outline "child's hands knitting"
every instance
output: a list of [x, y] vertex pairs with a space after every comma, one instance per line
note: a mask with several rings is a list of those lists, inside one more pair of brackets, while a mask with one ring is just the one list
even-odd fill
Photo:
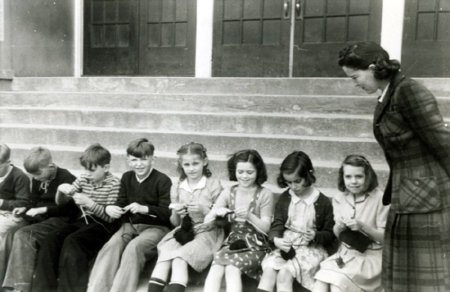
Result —
[[140, 204], [136, 202], [134, 202], [124, 207], [123, 209], [125, 212], [129, 211], [134, 214], [138, 213], [143, 214], [148, 214], [149, 210], [150, 209], [146, 206]]
[[112, 218], [117, 219], [121, 217], [125, 212], [121, 207], [113, 205], [108, 205], [110, 206], [106, 206], [105, 210], [106, 214]]
[[287, 252], [291, 249], [292, 243], [292, 242], [283, 238], [275, 237], [274, 237], [273, 241], [275, 246], [281, 250], [285, 252]]
[[73, 198], [76, 204], [84, 207], [91, 208], [95, 203], [92, 199], [85, 194], [81, 193], [75, 193], [73, 196]]

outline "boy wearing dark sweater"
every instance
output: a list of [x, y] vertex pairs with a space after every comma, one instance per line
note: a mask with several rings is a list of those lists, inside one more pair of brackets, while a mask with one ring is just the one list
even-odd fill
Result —
[[169, 219], [170, 215], [169, 211], [171, 182], [170, 178], [152, 167], [153, 163], [154, 147], [147, 139], [143, 138], [132, 141], [127, 148], [127, 160], [131, 170], [122, 175], [118, 204], [106, 207], [106, 211], [112, 218], [121, 218], [122, 226], [105, 245], [99, 253], [97, 257], [89, 279], [88, 291], [97, 292], [107, 291], [136, 292], [140, 273], [145, 264], [155, 253], [156, 245], [169, 230], [170, 223]]
[[15, 232], [7, 268], [3, 285], [4, 288], [12, 288], [18, 291], [26, 292], [31, 291], [31, 285], [37, 253], [39, 252], [40, 241], [46, 237], [49, 233], [63, 227], [72, 219], [79, 215], [79, 210], [72, 200], [69, 204], [60, 205], [56, 205], [55, 200], [55, 196], [59, 185], [66, 183], [70, 184], [75, 180], [75, 176], [65, 169], [59, 168], [53, 163], [50, 151], [46, 148], [40, 147], [32, 148], [24, 161], [24, 169], [32, 176], [31, 199], [32, 208], [27, 210], [25, 207], [15, 209], [17, 213], [22, 214], [26, 221], [34, 224], [23, 227]]
[[12, 234], [18, 229], [28, 223], [23, 218], [19, 217], [18, 212], [22, 207], [28, 207], [30, 203], [30, 182], [28, 176], [21, 170], [10, 163], [10, 148], [5, 144], [0, 144], [0, 283], [2, 283], [8, 261], [9, 252], [12, 242]]

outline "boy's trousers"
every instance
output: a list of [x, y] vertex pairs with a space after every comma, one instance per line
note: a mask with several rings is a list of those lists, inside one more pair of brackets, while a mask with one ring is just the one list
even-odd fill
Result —
[[156, 247], [158, 243], [169, 231], [168, 227], [153, 225], [124, 223], [121, 227], [104, 246], [99, 253], [97, 257], [89, 279], [88, 292], [135, 292], [137, 288], [140, 274], [145, 265], [146, 261], [157, 254]]
[[15, 232], [12, 246], [8, 263], [8, 268], [3, 283], [3, 287], [10, 287], [23, 292], [27, 292], [31, 291], [31, 286], [37, 254], [41, 245], [41, 241], [50, 233], [66, 227], [68, 225], [69, 217], [53, 217], [45, 220], [41, 222], [23, 227]]
[[86, 291], [90, 264], [104, 244], [106, 243], [118, 227], [118, 222], [108, 223], [96, 218], [88, 217], [88, 224], [81, 218], [63, 228], [51, 233], [43, 240], [37, 257], [35, 273], [33, 280], [32, 287], [33, 291], [48, 291], [73, 292], [78, 291], [82, 292]]
[[4, 277], [7, 268], [10, 251], [12, 246], [13, 236], [16, 231], [27, 224], [27, 222], [21, 218], [14, 216], [11, 211], [0, 210], [0, 287], [3, 282]]

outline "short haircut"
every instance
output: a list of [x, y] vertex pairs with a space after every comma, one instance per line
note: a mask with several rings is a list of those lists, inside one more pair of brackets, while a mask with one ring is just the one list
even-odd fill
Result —
[[343, 169], [345, 165], [348, 165], [356, 167], [363, 167], [365, 175], [365, 179], [364, 192], [370, 192], [375, 189], [378, 185], [378, 179], [376, 174], [374, 170], [369, 162], [364, 156], [360, 155], [348, 155], [344, 160], [339, 170], [338, 183], [338, 189], [342, 192], [346, 191], [346, 188], [344, 180], [344, 171]]
[[284, 178], [283, 174], [292, 174], [296, 172], [299, 178], [305, 179], [303, 187], [308, 187], [315, 183], [316, 179], [314, 173], [314, 169], [311, 160], [307, 154], [302, 151], [294, 151], [285, 158], [281, 164], [280, 168], [280, 172], [277, 181], [278, 185], [283, 188], [289, 186]]
[[[202, 144], [194, 142], [190, 142], [180, 147], [177, 152], [178, 157], [179, 157], [177, 165], [177, 172], [179, 173], [180, 177], [180, 181], [185, 179], [187, 177], [182, 167], [181, 162], [181, 156], [187, 154], [192, 154], [197, 155], [202, 159], [204, 160], [208, 158], [207, 154], [207, 150]], [[203, 168], [203, 175], [206, 177], [210, 177], [212, 174], [209, 168], [207, 163]]]
[[131, 155], [136, 157], [141, 158], [149, 156], [153, 156], [155, 148], [154, 145], [145, 138], [140, 138], [130, 142], [127, 149], [127, 155]]
[[31, 174], [35, 174], [38, 173], [39, 169], [41, 169], [49, 166], [52, 162], [52, 158], [50, 150], [46, 148], [42, 147], [38, 146], [40, 147], [35, 147], [31, 149], [29, 153], [24, 160], [24, 167], [27, 172]]
[[89, 170], [93, 170], [95, 167], [99, 166], [103, 167], [108, 164], [110, 164], [111, 159], [111, 155], [109, 151], [98, 143], [96, 143], [91, 145], [85, 150], [80, 158], [80, 162], [82, 166]]
[[247, 150], [242, 150], [235, 153], [230, 157], [227, 163], [229, 178], [232, 181], [237, 181], [236, 172], [237, 164], [240, 162], [248, 162], [252, 164], [256, 169], [257, 175], [255, 183], [260, 186], [267, 180], [267, 173], [265, 164], [262, 158], [259, 153], [255, 150], [251, 149], [245, 149]]
[[374, 77], [379, 80], [390, 79], [392, 75], [393, 75], [400, 70], [400, 63], [396, 60], [390, 59], [389, 54], [381, 46], [374, 42], [370, 41], [364, 41], [349, 45], [341, 50], [339, 53], [338, 61], [338, 65], [342, 67], [343, 66], [359, 70], [364, 70], [368, 69], [370, 65], [374, 65]]
[[5, 144], [0, 144], [0, 163], [2, 163], [6, 162], [10, 159], [10, 155], [11, 151], [9, 147]]

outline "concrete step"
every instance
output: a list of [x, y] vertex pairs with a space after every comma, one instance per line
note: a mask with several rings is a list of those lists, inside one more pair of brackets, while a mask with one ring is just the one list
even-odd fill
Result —
[[[88, 146], [78, 147], [52, 144], [52, 145], [26, 143], [26, 144], [6, 143], [12, 148], [12, 162], [19, 167], [23, 167], [23, 160], [30, 148], [40, 145], [49, 148], [52, 152], [53, 157], [55, 162], [62, 167], [73, 170], [77, 175], [83, 170], [79, 162], [79, 158], [83, 150]], [[338, 169], [340, 165], [342, 157], [326, 161], [312, 158], [317, 180], [316, 185], [321, 188], [330, 189], [335, 189], [337, 184]], [[161, 171], [174, 178], [179, 177], [176, 171], [177, 163], [177, 158], [175, 151], [169, 152], [164, 152], [157, 144], [155, 154], [156, 158], [154, 166]], [[214, 176], [228, 182], [228, 173], [226, 163], [228, 155], [213, 154], [208, 151], [209, 161], [209, 166]], [[112, 154], [111, 171], [119, 176], [128, 169], [126, 158], [125, 146], [118, 148], [107, 147]], [[283, 158], [274, 158], [265, 156], [263, 158], [265, 162], [269, 178], [267, 182], [273, 186], [269, 187], [275, 192], [281, 191], [276, 185], [276, 179], [279, 173], [279, 168]], [[371, 161], [380, 179], [381, 184], [385, 184], [388, 174], [388, 168], [385, 162], [377, 163]]]
[[372, 138], [372, 115], [364, 115], [320, 114], [255, 113], [237, 112], [223, 112], [219, 113], [209, 112], [175, 111], [163, 111], [128, 109], [74, 108], [18, 107], [0, 107], [0, 123], [13, 124], [19, 123], [24, 124], [36, 124], [68, 126], [94, 127], [101, 125], [105, 127], [117, 128], [150, 129], [157, 131], [180, 131], [222, 133], [238, 133], [296, 135], [306, 135], [344, 137], [357, 137]]
[[[359, 95], [364, 94], [362, 90], [355, 87], [354, 83], [348, 78], [206, 78], [172, 77], [83, 77], [79, 78], [67, 77], [21, 77], [13, 79], [12, 90], [45, 91], [95, 91], [122, 92], [126, 91], [156, 93], [196, 93], [200, 92], [205, 93], [250, 94], [313, 94]], [[418, 81], [424, 83], [435, 95], [450, 96], [450, 83], [448, 78], [417, 78]]]
[[140, 137], [146, 137], [154, 143], [157, 148], [165, 152], [174, 153], [182, 145], [193, 140], [203, 144], [209, 149], [209, 153], [214, 154], [227, 155], [246, 148], [253, 148], [259, 151], [263, 157], [270, 157], [281, 158], [295, 150], [302, 150], [309, 154], [312, 159], [325, 161], [343, 159], [346, 155], [356, 153], [362, 154], [375, 163], [379, 163], [384, 160], [382, 151], [374, 139], [368, 138], [309, 136], [287, 135], [243, 134], [236, 133], [230, 134], [224, 133], [160, 131], [140, 129], [97, 127], [80, 127], [41, 125], [11, 124], [0, 124], [0, 135], [4, 143], [26, 143], [56, 145], [61, 144], [80, 147], [84, 147], [95, 142], [99, 142], [109, 148], [124, 149], [130, 141]]
[[[5, 106], [18, 106], [60, 108], [100, 108], [107, 109], [111, 108], [172, 111], [221, 112], [285, 113], [300, 114], [310, 113], [364, 115], [372, 115], [377, 102], [375, 96], [359, 95], [307, 95], [303, 94], [289, 95], [272, 94], [274, 95], [238, 94], [158, 94], [135, 92], [66, 92], [0, 91], [0, 105]], [[445, 116], [450, 117], [450, 96], [448, 97], [437, 97], [441, 112]]]

